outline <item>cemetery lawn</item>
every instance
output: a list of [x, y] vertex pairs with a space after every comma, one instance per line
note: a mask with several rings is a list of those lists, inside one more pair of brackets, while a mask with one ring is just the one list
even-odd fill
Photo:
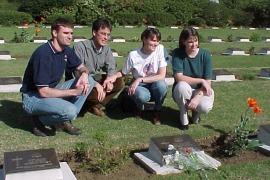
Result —
[[[269, 112], [270, 102], [269, 98], [270, 80], [258, 78], [261, 67], [269, 67], [270, 61], [269, 56], [254, 55], [250, 56], [224, 56], [220, 54], [229, 47], [238, 47], [246, 51], [253, 47], [257, 50], [270, 45], [264, 42], [239, 43], [233, 42], [226, 42], [222, 43], [201, 43], [200, 46], [210, 51], [213, 56], [213, 69], [227, 69], [243, 81], [227, 82], [213, 82], [213, 87], [215, 91], [215, 101], [213, 110], [207, 115], [202, 115], [202, 123], [194, 125], [190, 125], [190, 129], [185, 132], [179, 131], [179, 116], [177, 105], [172, 99], [170, 85], [163, 109], [163, 122], [161, 126], [154, 126], [151, 122], [153, 116], [148, 112], [143, 120], [134, 119], [131, 113], [123, 113], [114, 103], [106, 109], [106, 116], [102, 118], [86, 113], [75, 120], [74, 125], [83, 130], [83, 134], [79, 136], [71, 136], [62, 132], [50, 137], [42, 138], [32, 135], [30, 131], [29, 117], [23, 112], [20, 93], [0, 93], [0, 130], [1, 134], [0, 145], [0, 164], [2, 164], [3, 152], [21, 150], [47, 148], [55, 148], [58, 155], [59, 160], [70, 160], [70, 166], [79, 180], [104, 179], [116, 180], [135, 179], [199, 179], [198, 173], [185, 173], [176, 175], [158, 176], [149, 173], [137, 162], [133, 158], [133, 153], [147, 150], [150, 137], [188, 134], [202, 146], [206, 153], [220, 161], [221, 165], [217, 170], [207, 171], [209, 179], [268, 179], [270, 174], [269, 169], [270, 162], [268, 157], [257, 151], [246, 151], [239, 156], [231, 158], [223, 158], [215, 150], [214, 140], [222, 133], [230, 131], [239, 124], [241, 114], [247, 109], [247, 98], [251, 97], [256, 99], [263, 111], [261, 114], [251, 117], [247, 128], [258, 129], [259, 125], [269, 124], [270, 110]], [[9, 43], [0, 45], [0, 50], [9, 50], [16, 60], [10, 61], [0, 61], [0, 77], [13, 76], [22, 76], [30, 55], [40, 44], [26, 43]], [[106, 159], [115, 157], [120, 164], [115, 171], [106, 175], [99, 175], [89, 170], [89, 164], [76, 162], [74, 155], [80, 152], [81, 145], [86, 148], [87, 157], [91, 159], [98, 153], [100, 149], [105, 149], [110, 154], [102, 157]], [[225, 39], [230, 33], [234, 36], [249, 36], [255, 32], [263, 36], [270, 33], [264, 30], [252, 31], [245, 29], [235, 31], [221, 29], [221, 31], [203, 29], [199, 31], [204, 37], [211, 36], [217, 36]], [[116, 59], [119, 70], [122, 66], [126, 55], [132, 49], [141, 46], [141, 42], [115, 43], [110, 42], [110, 46], [124, 57]], [[119, 27], [113, 30], [112, 36], [122, 36], [128, 38], [139, 37], [143, 29], [139, 28], [124, 30]], [[168, 28], [160, 28], [163, 40], [170, 36], [177, 39], [181, 30], [172, 30]], [[14, 31], [21, 31], [17, 29], [0, 27], [2, 35], [5, 39], [12, 39]], [[91, 28], [75, 29], [75, 35], [89, 36]], [[178, 42], [163, 42], [164, 46], [169, 50], [176, 48]], [[50, 36], [49, 29], [42, 29], [40, 36]], [[171, 69], [169, 65], [167, 76], [171, 78]], [[108, 161], [104, 161], [104, 167]], [[250, 81], [248, 77], [252, 77]], [[110, 170], [108, 167], [104, 169]]]

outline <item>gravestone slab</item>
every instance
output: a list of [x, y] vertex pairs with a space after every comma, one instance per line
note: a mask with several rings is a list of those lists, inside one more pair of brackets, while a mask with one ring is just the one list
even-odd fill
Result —
[[125, 39], [115, 38], [117, 39], [113, 39], [113, 42], [126, 42], [126, 40]]
[[49, 149], [26, 150], [24, 151], [4, 152], [4, 160], [3, 169], [5, 180], [19, 180], [23, 179], [40, 180], [63, 180], [63, 174], [58, 160], [55, 151], [53, 147]]
[[261, 48], [261, 50], [257, 53], [255, 54], [260, 55], [270, 55], [270, 48]]
[[239, 42], [251, 42], [249, 38], [245, 37], [236, 37], [236, 40], [234, 41]]
[[0, 77], [0, 92], [19, 92], [22, 85], [22, 77]]
[[74, 28], [83, 28], [83, 26], [77, 25], [75, 25]]
[[203, 150], [202, 149], [189, 135], [176, 135], [174, 136], [170, 136], [156, 137], [150, 138], [149, 148], [148, 152], [152, 157], [155, 161], [156, 162], [161, 165], [164, 165], [163, 158], [171, 153], [168, 150], [168, 145], [171, 144], [177, 149], [187, 148], [188, 147], [192, 147], [199, 151]]
[[174, 29], [178, 29], [180, 27], [176, 26], [172, 26], [169, 28]]
[[150, 25], [146, 27], [150, 28], [154, 28], [155, 30], [156, 26], [152, 26]]
[[[156, 137], [150, 138], [149, 148], [147, 152], [140, 152], [134, 153], [134, 155], [135, 159], [139, 161], [141, 163], [151, 172], [160, 175], [164, 175], [183, 172], [184, 171], [180, 169], [175, 167], [175, 166], [164, 163], [164, 159], [173, 155], [174, 155], [175, 151], [176, 150], [181, 151], [185, 151], [190, 148], [195, 151], [197, 155], [202, 158], [201, 160], [210, 167], [217, 169], [217, 167], [221, 165], [221, 163], [213, 158], [204, 153], [204, 152], [200, 146], [200, 145], [195, 142], [189, 135], [173, 135], [175, 136], [170, 136]], [[169, 145], [173, 145], [175, 149], [173, 150], [169, 150], [168, 147]]]
[[113, 56], [114, 57], [122, 57], [124, 56], [119, 56], [115, 49], [111, 49]]
[[219, 27], [212, 27], [212, 29], [216, 29], [215, 30], [219, 29]]
[[87, 38], [83, 36], [75, 36], [73, 41], [76, 42], [78, 42], [86, 40]]
[[0, 51], [0, 60], [13, 60], [16, 58], [12, 58], [9, 51]]
[[217, 37], [209, 36], [208, 39], [209, 42], [223, 42], [222, 39], [221, 39]]
[[129, 25], [125, 25], [127, 26], [124, 26], [124, 28], [134, 28], [134, 26]]
[[232, 74], [232, 73], [225, 69], [216, 69], [212, 71], [212, 80], [219, 81], [232, 81], [236, 80], [235, 77], [236, 76]]
[[259, 128], [259, 132], [257, 137], [260, 142], [264, 143], [264, 144], [269, 146], [270, 144], [270, 124], [264, 124], [266, 125], [261, 125]]
[[270, 37], [262, 37], [262, 41], [266, 42], [270, 42]]
[[241, 50], [243, 49], [237, 48], [227, 48], [227, 51], [221, 54], [224, 55], [241, 55], [248, 56], [251, 54], [246, 54], [245, 51]]
[[48, 41], [46, 37], [34, 37], [33, 42], [36, 43], [46, 43]]
[[260, 77], [263, 77], [270, 78], [270, 68], [261, 68], [260, 73]]
[[0, 44], [4, 44], [5, 42], [3, 37], [0, 37]]

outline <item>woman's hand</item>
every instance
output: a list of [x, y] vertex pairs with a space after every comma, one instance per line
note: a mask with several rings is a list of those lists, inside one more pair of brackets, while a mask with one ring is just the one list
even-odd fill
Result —
[[141, 78], [137, 78], [129, 87], [128, 91], [128, 95], [130, 95], [134, 94], [136, 89], [141, 81]]

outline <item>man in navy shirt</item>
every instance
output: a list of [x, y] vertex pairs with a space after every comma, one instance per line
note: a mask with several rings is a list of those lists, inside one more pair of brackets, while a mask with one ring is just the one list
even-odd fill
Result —
[[[51, 27], [51, 31], [52, 39], [47, 42], [36, 49], [32, 55], [26, 68], [23, 80], [23, 84], [20, 90], [22, 93], [22, 101], [24, 110], [30, 115], [32, 116], [33, 124], [32, 133], [38, 136], [47, 136], [47, 127], [51, 127], [56, 130], [62, 130], [72, 135], [77, 135], [81, 134], [81, 130], [72, 125], [71, 120], [75, 119], [80, 111], [87, 97], [94, 86], [94, 81], [91, 76], [88, 76], [89, 72], [75, 53], [69, 46], [72, 40], [73, 33], [72, 24], [67, 19], [59, 18], [54, 21]], [[65, 82], [61, 82], [65, 69], [80, 71], [80, 76]]]

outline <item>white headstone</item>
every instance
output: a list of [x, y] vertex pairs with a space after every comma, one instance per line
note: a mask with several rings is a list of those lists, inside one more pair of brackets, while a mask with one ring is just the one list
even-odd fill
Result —
[[266, 42], [270, 42], [270, 37], [262, 37], [262, 41]]
[[219, 81], [232, 81], [236, 80], [235, 77], [236, 76], [232, 74], [232, 73], [225, 69], [216, 69], [212, 71], [212, 80]]
[[221, 39], [217, 37], [210, 37], [212, 36], [208, 37], [208, 41], [211, 42], [223, 42], [222, 39]]
[[236, 37], [236, 40], [234, 41], [239, 42], [251, 42], [249, 38], [245, 37]]
[[115, 38], [117, 39], [113, 39], [113, 42], [126, 42], [126, 40], [125, 39], [121, 39]]
[[0, 60], [13, 60], [16, 58], [12, 58], [9, 51], [0, 51]]
[[245, 51], [241, 50], [243, 49], [237, 48], [227, 48], [227, 51], [221, 54], [224, 55], [241, 55], [248, 56], [251, 54], [246, 54]]
[[0, 37], [0, 44], [4, 44], [5, 42], [3, 37]]
[[270, 48], [261, 48], [261, 50], [257, 53], [255, 54], [262, 55], [270, 55]]
[[124, 26], [124, 28], [134, 28], [134, 26], [126, 25], [128, 26]]

